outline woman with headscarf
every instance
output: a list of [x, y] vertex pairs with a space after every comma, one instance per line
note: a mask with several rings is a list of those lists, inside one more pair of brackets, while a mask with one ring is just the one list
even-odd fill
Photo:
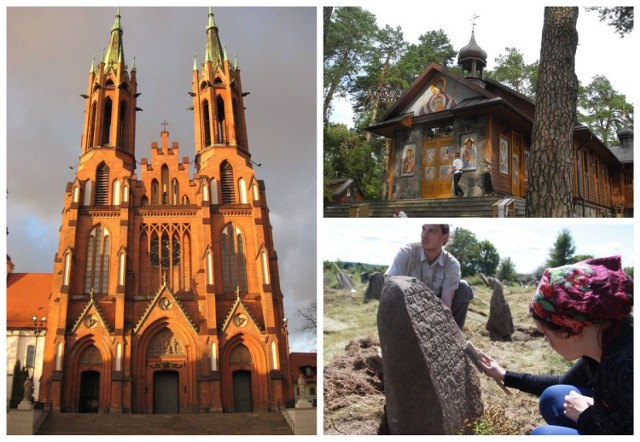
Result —
[[586, 260], [578, 263], [545, 270], [530, 307], [530, 315], [553, 349], [566, 359], [578, 361], [564, 374], [560, 376], [519, 373], [506, 370], [492, 358], [479, 351], [480, 361], [486, 374], [510, 387], [540, 396], [540, 412], [548, 424], [532, 431], [533, 435], [633, 434], [633, 319], [631, 312], [633, 305], [633, 282], [622, 269], [619, 256]]

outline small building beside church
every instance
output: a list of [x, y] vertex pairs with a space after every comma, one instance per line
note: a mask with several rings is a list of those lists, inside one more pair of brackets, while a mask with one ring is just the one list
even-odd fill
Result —
[[[459, 73], [453, 73], [437, 63], [431, 63], [381, 119], [367, 130], [390, 139], [390, 149], [385, 170], [383, 196], [388, 201], [416, 200], [420, 199], [431, 200], [451, 198], [453, 194], [451, 171], [455, 152], [459, 153], [464, 168], [460, 182], [465, 198], [493, 195], [525, 200], [527, 194], [528, 180], [527, 160], [531, 144], [531, 135], [535, 110], [535, 101], [492, 79], [484, 78], [483, 71], [486, 65], [487, 53], [478, 45], [473, 32], [469, 44], [461, 49], [458, 56]], [[572, 162], [574, 166], [573, 188], [575, 216], [593, 217], [612, 216], [618, 213], [631, 214], [633, 205], [632, 164], [622, 162], [625, 156], [617, 155], [599, 140], [589, 128], [577, 122], [574, 131], [574, 145]]]

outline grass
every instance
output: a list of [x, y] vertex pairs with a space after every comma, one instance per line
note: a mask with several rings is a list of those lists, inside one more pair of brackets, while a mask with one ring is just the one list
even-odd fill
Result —
[[[510, 341], [493, 341], [485, 327], [489, 314], [489, 304], [492, 292], [480, 279], [471, 278], [470, 283], [474, 286], [475, 297], [470, 306], [464, 330], [465, 337], [477, 347], [494, 358], [507, 370], [544, 374], [562, 374], [572, 365], [554, 352], [537, 331], [533, 322], [528, 315], [529, 303], [536, 287], [504, 287], [504, 293], [511, 310], [515, 331]], [[354, 340], [369, 339], [378, 343], [376, 319], [378, 307], [378, 301], [363, 302], [367, 285], [360, 282], [359, 273], [352, 277], [355, 291], [336, 289], [334, 268], [325, 265], [324, 316], [324, 367], [329, 367], [344, 355], [346, 346]], [[527, 434], [535, 427], [544, 424], [538, 409], [538, 397], [514, 390], [511, 396], [506, 395], [492, 379], [481, 375], [481, 387], [485, 413], [480, 421], [470, 424], [474, 434]], [[375, 434], [376, 425], [371, 422], [363, 424], [366, 419], [382, 420], [384, 400], [379, 397], [364, 399], [357, 395], [351, 396], [342, 392], [344, 405], [337, 409], [325, 410], [325, 434]]]

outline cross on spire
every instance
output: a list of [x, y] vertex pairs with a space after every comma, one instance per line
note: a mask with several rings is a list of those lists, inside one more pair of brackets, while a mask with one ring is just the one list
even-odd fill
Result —
[[475, 20], [480, 17], [474, 13], [473, 14], [471, 19], [472, 23], [472, 32], [476, 31], [475, 30], [475, 24], [476, 26]]
[[170, 124], [165, 120], [160, 124], [163, 125], [163, 131], [167, 132], [166, 131], [166, 126]]

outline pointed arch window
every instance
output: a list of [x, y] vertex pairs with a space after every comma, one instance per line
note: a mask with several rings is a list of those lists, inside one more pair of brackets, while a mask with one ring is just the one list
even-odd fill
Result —
[[106, 294], [108, 289], [109, 265], [111, 242], [109, 231], [101, 225], [97, 225], [90, 233], [87, 247], [86, 266], [85, 293], [89, 293], [92, 289], [95, 294]]
[[161, 168], [161, 186], [162, 204], [169, 204], [169, 170], [166, 164], [163, 164]]
[[223, 269], [223, 280], [225, 292], [234, 292], [238, 287], [241, 292], [247, 292], [246, 261], [244, 241], [241, 231], [230, 224], [229, 224], [223, 229], [221, 241]]
[[204, 137], [204, 147], [207, 147], [211, 145], [211, 137], [210, 122], [209, 105], [207, 100], [204, 100], [202, 104], [203, 123]]
[[180, 203], [179, 192], [179, 184], [176, 178], [175, 177], [172, 181], [171, 186], [171, 200], [172, 204], [176, 205]]
[[159, 185], [157, 180], [153, 178], [151, 185], [151, 204], [159, 204]]
[[222, 204], [231, 204], [235, 203], [235, 193], [234, 186], [233, 169], [231, 165], [226, 161], [221, 164], [220, 168], [222, 199]]
[[217, 114], [217, 119], [216, 121], [217, 125], [218, 139], [218, 143], [223, 143], [228, 142], [228, 138], [226, 133], [225, 110], [225, 104], [223, 98], [219, 95], [216, 100]]
[[247, 197], [246, 184], [244, 178], [240, 178], [238, 181], [238, 185], [240, 200], [240, 204], [247, 204]]
[[95, 206], [103, 205], [108, 205], [109, 201], [109, 168], [106, 163], [101, 163], [98, 167], [96, 175]]
[[217, 180], [213, 177], [210, 181], [210, 188], [211, 196], [210, 200], [212, 205], [216, 205], [219, 204], [219, 200], [218, 189]]
[[123, 100], [120, 105], [119, 120], [119, 132], [118, 147], [122, 148], [126, 147], [124, 145], [127, 126], [126, 124], [127, 108], [127, 103]]
[[109, 145], [112, 115], [112, 102], [110, 98], [105, 99], [104, 112], [103, 126], [102, 143], [103, 146]]
[[90, 148], [94, 146], [94, 139], [96, 123], [95, 119], [96, 117], [96, 113], [97, 103], [94, 101], [92, 104], [90, 114], [88, 119], [89, 131], [87, 142], [87, 147]]

